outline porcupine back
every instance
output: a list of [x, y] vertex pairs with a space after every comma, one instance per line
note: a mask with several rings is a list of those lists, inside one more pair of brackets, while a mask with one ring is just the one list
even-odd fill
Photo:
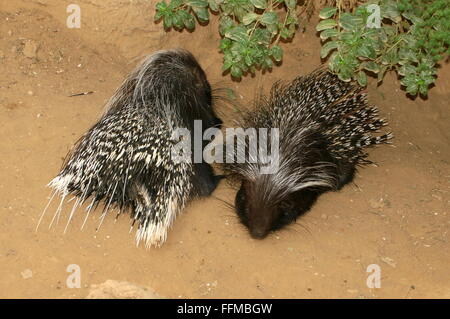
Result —
[[105, 204], [101, 218], [102, 222], [110, 207], [118, 207], [120, 212], [127, 209], [131, 209], [133, 222], [138, 224], [137, 241], [144, 240], [147, 245], [159, 245], [165, 241], [168, 229], [175, 217], [193, 197], [209, 195], [214, 189], [218, 181], [209, 165], [189, 162], [174, 162], [171, 158], [171, 150], [176, 141], [172, 140], [172, 134], [175, 128], [187, 128], [192, 132], [194, 120], [202, 120], [203, 128], [220, 126], [221, 122], [216, 116], [212, 107], [211, 89], [204, 73], [193, 56], [187, 51], [178, 49], [158, 52], [146, 58], [127, 78], [108, 103], [106, 111], [99, 121], [80, 139], [68, 155], [61, 171], [49, 184], [56, 194], [61, 195], [61, 203], [52, 221], [59, 218], [62, 204], [67, 195], [76, 195], [76, 200], [69, 217], [68, 225], [77, 207], [89, 200], [85, 222], [93, 209], [103, 200]]
[[[382, 119], [378, 118], [378, 111], [376, 107], [368, 105], [367, 94], [350, 82], [339, 81], [338, 77], [325, 70], [320, 69], [306, 76], [299, 77], [288, 84], [277, 83], [272, 88], [268, 99], [263, 97], [257, 102], [263, 117], [269, 117], [269, 123], [260, 123], [280, 128], [280, 135], [291, 134], [292, 130], [299, 135], [303, 129], [317, 130], [327, 141], [326, 146], [336, 159], [358, 164], [371, 163], [366, 160], [367, 154], [364, 150], [365, 147], [382, 143], [390, 138], [391, 134], [376, 136], [370, 133], [377, 131], [387, 123]], [[281, 144], [296, 144], [292, 138], [282, 140], [280, 136]], [[257, 124], [258, 117], [249, 116], [248, 120], [252, 117], [257, 121], [250, 120], [251, 124]]]
[[310, 208], [320, 194], [329, 190], [337, 190], [352, 180], [356, 166], [369, 163], [365, 148], [385, 142], [392, 137], [390, 133], [378, 135], [373, 134], [387, 123], [377, 117], [377, 108], [368, 104], [366, 94], [353, 84], [341, 81], [334, 75], [323, 69], [319, 69], [306, 76], [299, 77], [287, 84], [278, 83], [273, 86], [268, 97], [262, 96], [256, 100], [254, 109], [245, 114], [239, 125], [245, 128], [279, 128], [279, 166], [277, 171], [271, 174], [260, 174], [261, 164], [268, 161], [259, 161], [256, 165], [248, 162], [242, 164], [234, 163], [225, 165], [225, 170], [242, 184], [237, 194], [235, 203], [237, 212], [241, 220], [249, 229], [254, 238], [263, 238], [269, 231], [278, 229], [291, 222]]

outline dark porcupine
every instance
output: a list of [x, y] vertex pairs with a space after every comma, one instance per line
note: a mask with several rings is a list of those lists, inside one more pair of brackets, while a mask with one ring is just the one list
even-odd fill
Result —
[[194, 120], [201, 120], [203, 129], [221, 126], [222, 122], [216, 115], [212, 107], [213, 99], [211, 88], [204, 72], [192, 54], [184, 50], [178, 49], [157, 52], [147, 57], [124, 81], [107, 104], [106, 112], [96, 124], [84, 134], [68, 155], [58, 176], [49, 183], [55, 194], [62, 195], [61, 203], [53, 219], [60, 216], [62, 203], [67, 195], [75, 195], [76, 201], [70, 214], [68, 225], [76, 208], [90, 197], [85, 222], [91, 210], [104, 200], [105, 206], [102, 216], [102, 220], [111, 206], [119, 207], [119, 215], [123, 210], [131, 209], [133, 222], [139, 224], [136, 236], [137, 244], [141, 239], [148, 245], [160, 245], [165, 241], [168, 229], [176, 216], [192, 198], [211, 194], [221, 177], [214, 175], [211, 165], [204, 163], [195, 164], [191, 161], [174, 162], [171, 157], [171, 149], [178, 141], [173, 139], [173, 131], [177, 128], [188, 128], [193, 135]]
[[[230, 177], [234, 177], [241, 184], [235, 199], [235, 209], [241, 221], [249, 230], [253, 238], [264, 238], [271, 231], [282, 228], [310, 209], [319, 195], [327, 191], [340, 189], [354, 178], [356, 166], [371, 163], [367, 158], [367, 154], [364, 149], [373, 145], [385, 143], [392, 137], [391, 133], [377, 136], [371, 135], [385, 125], [385, 121], [377, 117], [377, 108], [368, 104], [366, 94], [358, 87], [340, 80], [335, 76], [322, 68], [306, 76], [299, 77], [288, 84], [277, 83], [273, 86], [269, 97], [263, 96], [257, 100], [255, 109], [247, 112], [238, 124], [243, 128], [279, 128], [277, 168], [272, 174], [261, 174], [261, 168], [267, 164], [267, 158], [259, 158], [253, 163], [248, 160], [249, 139], [245, 139], [246, 159], [244, 163], [226, 163], [224, 169]], [[271, 146], [272, 136], [268, 134], [267, 144]], [[257, 130], [258, 140], [261, 134]]]

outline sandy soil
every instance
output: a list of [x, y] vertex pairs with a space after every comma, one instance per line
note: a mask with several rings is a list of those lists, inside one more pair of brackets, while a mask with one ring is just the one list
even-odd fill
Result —
[[[371, 100], [390, 121], [396, 147], [381, 147], [369, 152], [380, 167], [368, 167], [360, 171], [354, 183], [338, 193], [325, 194], [300, 222], [261, 241], [251, 239], [236, 217], [219, 199], [233, 201], [234, 190], [222, 182], [213, 197], [193, 203], [176, 221], [165, 244], [160, 248], [145, 249], [134, 245], [134, 233], [129, 234], [130, 219], [124, 215], [114, 224], [114, 213], [108, 216], [99, 231], [95, 231], [100, 213], [92, 214], [85, 229], [79, 230], [84, 217], [80, 211], [64, 236], [65, 221], [48, 230], [49, 218], [36, 233], [37, 219], [48, 200], [49, 191], [45, 186], [57, 173], [67, 152], [80, 135], [98, 119], [104, 104], [125, 76], [143, 55], [162, 48], [183, 47], [194, 52], [213, 84], [234, 88], [244, 106], [253, 98], [258, 87], [268, 88], [277, 79], [290, 79], [309, 72], [319, 65], [319, 39], [312, 30], [297, 35], [293, 42], [284, 46], [286, 51], [283, 65], [266, 74], [233, 82], [220, 72], [222, 55], [217, 50], [218, 37], [215, 21], [191, 34], [184, 32], [163, 33], [161, 25], [153, 24], [154, 2], [139, 0], [78, 0], [82, 11], [81, 29], [66, 28], [66, 2], [55, 0], [0, 0], [0, 117], [1, 124], [0, 189], [0, 298], [83, 298], [89, 295], [91, 286], [113, 280], [153, 289], [158, 295], [173, 298], [225, 298], [229, 297], [262, 298], [278, 297], [293, 298], [413, 298], [450, 297], [450, 246], [449, 131], [450, 65], [442, 65], [437, 83], [426, 100], [406, 98], [394, 74], [389, 74], [380, 88], [373, 81], [368, 88]], [[382, 270], [381, 288], [367, 288], [367, 268], [369, 264], [378, 264]], [[75, 263], [81, 268], [81, 289], [66, 287], [67, 267]], [[233, 117], [232, 109], [224, 108], [220, 112], [226, 117]], [[90, 95], [72, 97], [67, 95], [94, 90]]]

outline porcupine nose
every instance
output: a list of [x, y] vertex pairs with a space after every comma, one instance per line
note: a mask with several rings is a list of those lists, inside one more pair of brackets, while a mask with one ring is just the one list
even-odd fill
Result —
[[261, 239], [265, 238], [268, 234], [268, 231], [264, 228], [260, 227], [262, 228], [251, 228], [250, 230], [250, 234], [252, 238], [257, 239]]
[[250, 207], [248, 223], [248, 227], [251, 237], [257, 239], [262, 239], [266, 237], [269, 233], [271, 229], [273, 212], [265, 207], [264, 208], [252, 206]]

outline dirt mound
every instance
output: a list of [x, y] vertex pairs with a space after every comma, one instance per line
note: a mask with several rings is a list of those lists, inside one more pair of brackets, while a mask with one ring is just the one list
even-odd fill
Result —
[[138, 286], [128, 282], [121, 282], [113, 280], [108, 280], [101, 284], [91, 286], [87, 299], [160, 299], [161, 297], [155, 292], [151, 288], [143, 287]]

